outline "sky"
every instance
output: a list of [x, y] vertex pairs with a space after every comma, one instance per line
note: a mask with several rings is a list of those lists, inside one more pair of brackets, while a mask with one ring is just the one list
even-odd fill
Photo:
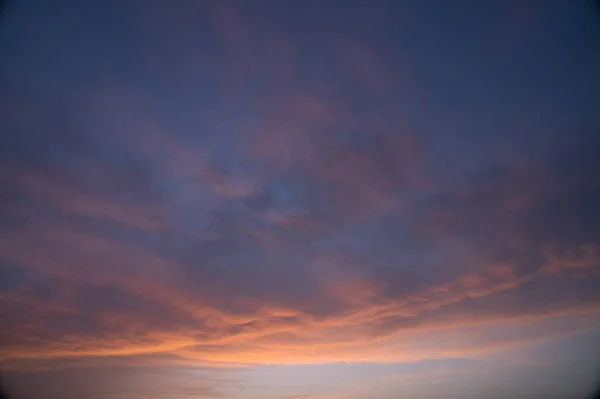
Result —
[[25, 399], [377, 399], [582, 398], [600, 378], [600, 81], [600, 12], [591, 1], [298, 0], [208, 1], [178, 0], [12, 0], [0, 20], [0, 366], [15, 397]]

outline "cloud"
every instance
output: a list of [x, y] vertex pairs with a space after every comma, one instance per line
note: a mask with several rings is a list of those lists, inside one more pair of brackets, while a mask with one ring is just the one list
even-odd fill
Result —
[[[452, 158], [469, 157], [468, 134], [455, 142], [402, 119], [387, 95], [418, 99], [419, 91], [396, 94], [396, 81], [390, 83], [394, 63], [369, 46], [341, 44], [336, 38], [307, 49], [285, 27], [276, 25], [257, 31], [261, 18], [231, 3], [218, 4], [209, 16], [216, 30], [208, 37], [224, 45], [225, 65], [215, 82], [202, 81], [189, 65], [183, 68], [197, 87], [209, 86], [217, 105], [204, 107], [206, 102], [169, 83], [174, 72], [155, 70], [157, 83], [146, 92], [128, 82], [95, 83], [81, 102], [59, 98], [54, 105], [34, 104], [11, 95], [2, 97], [3, 128], [10, 133], [1, 136], [0, 282], [2, 359], [19, 368], [49, 368], [63, 364], [196, 364], [231, 367], [242, 364], [313, 363], [367, 360], [385, 362], [472, 355], [595, 329], [600, 300], [596, 287], [600, 279], [598, 189], [597, 138], [579, 134], [567, 144], [548, 138], [547, 149], [532, 154], [484, 151], [454, 169], [434, 150], [443, 142]], [[526, 331], [520, 339], [509, 332], [493, 335], [498, 324], [517, 332], [520, 321], [549, 327], [547, 332]], [[365, 106], [348, 87], [348, 75], [360, 88], [388, 106]], [[334, 76], [313, 54], [329, 51], [344, 73]], [[174, 28], [183, 7], [163, 21], [187, 47], [187, 31]], [[75, 116], [68, 122], [52, 117], [54, 109], [66, 109], [88, 122], [83, 128]], [[154, 92], [163, 86], [181, 108]], [[574, 325], [551, 324], [576, 318]], [[281, 38], [264, 43], [275, 31]], [[296, 64], [307, 74], [292, 73]], [[184, 57], [175, 47], [173, 57]]]
[[[362, 359], [393, 361], [482, 350], [501, 344], [483, 345], [475, 341], [465, 347], [440, 350], [416, 349], [394, 356], [388, 352], [404, 334], [450, 331], [463, 326], [598, 313], [598, 248], [594, 235], [573, 242], [558, 235], [540, 235], [529, 214], [545, 201], [545, 181], [541, 179], [527, 201], [505, 207], [521, 175], [512, 173], [491, 176], [482, 184], [478, 178], [457, 193], [433, 193], [429, 195], [452, 200], [413, 203], [414, 213], [408, 215], [387, 210], [390, 219], [333, 224], [334, 230], [301, 236], [271, 219], [261, 219], [265, 207], [243, 207], [235, 211], [224, 208], [193, 236], [184, 231], [169, 237], [147, 225], [136, 225], [139, 234], [120, 224], [100, 227], [56, 215], [38, 206], [35, 226], [26, 219], [4, 239], [5, 270], [12, 279], [2, 292], [5, 303], [3, 340], [6, 358], [66, 358], [76, 356], [129, 356], [166, 353], [204, 363], [256, 363], [343, 361]], [[402, 222], [422, 233], [416, 238], [424, 244], [403, 260], [388, 241]], [[80, 214], [69, 192], [63, 190], [62, 212]], [[361, 235], [375, 233], [385, 231], [385, 240], [373, 246]], [[486, 217], [496, 221], [495, 230], [484, 230]], [[114, 219], [110, 213], [97, 213], [92, 217]], [[570, 183], [571, 195], [577, 195], [578, 184]], [[441, 210], [451, 216], [441, 220], [435, 217]], [[267, 207], [276, 207], [277, 197], [267, 201]], [[37, 202], [53, 198], [41, 195]], [[509, 235], [518, 234], [517, 244]], [[226, 201], [237, 201], [225, 195]], [[262, 239], [270, 235], [274, 241]]]

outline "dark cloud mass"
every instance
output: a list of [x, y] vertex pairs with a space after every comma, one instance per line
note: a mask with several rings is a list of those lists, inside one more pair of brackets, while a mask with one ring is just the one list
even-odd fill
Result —
[[[261, 395], [271, 398], [364, 398], [366, 385], [401, 384], [408, 391], [420, 380], [388, 375], [402, 362], [509, 355], [517, 348], [597, 331], [600, 325], [600, 135], [600, 93], [597, 20], [582, 2], [392, 2], [242, 2], [80, 2], [36, 1], [14, 3], [0, 26], [0, 265], [0, 355], [14, 386], [33, 399], [43, 395], [22, 380], [35, 373], [42, 385], [57, 377], [55, 397], [181, 397], [193, 394], [208, 398]], [[264, 365], [325, 365], [339, 362], [388, 364], [389, 371], [343, 392], [329, 389], [326, 381], [265, 392]], [[69, 390], [61, 370], [78, 369], [82, 379]], [[441, 364], [429, 371], [443, 382], [452, 368]], [[115, 367], [130, 379], [108, 384]], [[548, 387], [531, 383], [523, 391], [539, 394]], [[450, 383], [440, 391], [470, 395]], [[169, 367], [181, 367], [180, 377], [168, 377]], [[392, 391], [376, 390], [378, 397], [395, 397]], [[243, 368], [231, 379], [223, 369]], [[332, 381], [344, 373], [327, 369]], [[438, 397], [415, 387], [415, 395]], [[542, 365], [528, 373], [542, 378]], [[284, 386], [293, 377], [281, 371]]]

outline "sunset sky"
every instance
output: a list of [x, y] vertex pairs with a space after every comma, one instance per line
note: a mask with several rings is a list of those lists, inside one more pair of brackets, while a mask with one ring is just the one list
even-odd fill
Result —
[[6, 383], [18, 399], [431, 399], [582, 398], [600, 378], [600, 25], [600, 12], [591, 1], [545, 0], [214, 0], [11, 0], [0, 22], [0, 363]]

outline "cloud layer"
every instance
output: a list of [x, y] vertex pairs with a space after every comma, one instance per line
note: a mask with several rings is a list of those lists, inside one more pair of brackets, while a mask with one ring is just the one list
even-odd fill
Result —
[[[537, 75], [524, 88], [521, 81], [553, 54], [526, 55], [517, 72], [500, 63], [461, 64], [462, 46], [450, 41], [457, 60], [439, 68], [450, 86], [471, 73], [470, 87], [449, 89], [430, 73], [429, 33], [416, 51], [413, 41], [390, 42], [392, 26], [384, 10], [353, 4], [350, 11], [323, 9], [325, 20], [273, 3], [267, 16], [241, 3], [179, 3], [167, 12], [157, 3], [144, 9], [109, 7], [102, 18], [115, 22], [116, 35], [130, 32], [108, 53], [106, 40], [58, 7], [54, 12], [66, 21], [64, 29], [80, 29], [94, 41], [93, 50], [46, 23], [43, 45], [16, 55], [30, 70], [5, 68], [1, 82], [0, 209], [0, 341], [2, 359], [14, 368], [45, 368], [47, 364], [168, 364], [220, 366], [370, 361], [393, 362], [466, 356], [597, 328], [600, 311], [600, 192], [597, 117], [582, 118], [567, 105], [560, 120], [552, 112], [563, 103], [585, 95], [577, 77], [571, 75], [571, 93], [548, 72]], [[510, 49], [510, 34], [499, 32], [497, 60], [523, 54], [553, 27], [552, 23], [530, 22], [532, 32]], [[31, 58], [47, 59], [75, 48], [82, 57], [43, 69]], [[519, 337], [494, 326], [518, 326], [524, 323], [556, 323], [544, 330], [522, 331]], [[25, 28], [7, 26], [16, 44], [31, 36]], [[532, 93], [537, 86], [564, 98], [554, 103]], [[25, 82], [34, 75], [48, 83], [36, 91]], [[492, 25], [491, 31], [519, 11], [509, 10]], [[416, 5], [406, 23], [425, 12]], [[560, 63], [546, 67], [557, 73], [567, 68]], [[37, 19], [15, 8], [30, 24]], [[113, 53], [117, 67], [102, 56]], [[343, 29], [358, 20], [356, 32]]]

